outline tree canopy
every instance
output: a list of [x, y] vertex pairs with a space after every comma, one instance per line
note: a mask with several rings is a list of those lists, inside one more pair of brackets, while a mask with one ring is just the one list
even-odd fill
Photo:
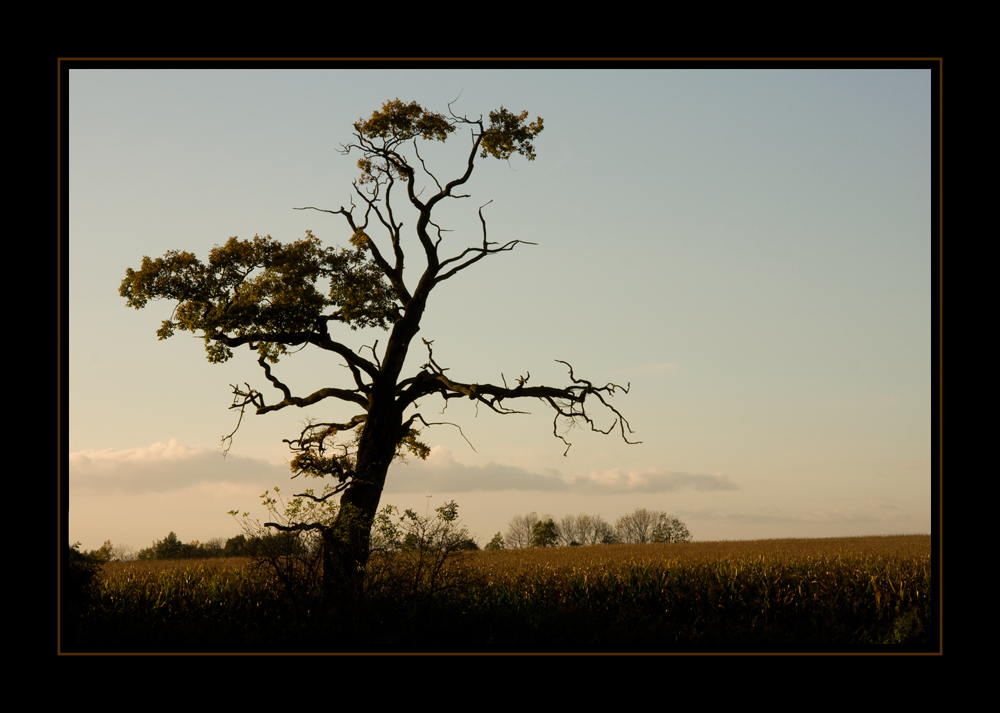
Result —
[[[431, 341], [423, 339], [428, 361], [413, 375], [400, 374], [432, 289], [484, 258], [512, 250], [526, 240], [490, 241], [482, 205], [478, 210], [482, 240], [455, 250], [431, 214], [442, 201], [470, 197], [457, 191], [471, 179], [477, 158], [536, 158], [534, 143], [544, 126], [540, 117], [531, 122], [527, 111], [492, 110], [487, 119], [432, 112], [416, 102], [391, 101], [353, 125], [353, 139], [340, 147], [345, 155], [357, 152], [360, 175], [352, 187], [359, 202], [334, 210], [305, 206], [297, 209], [320, 211], [343, 219], [349, 247], [328, 247], [308, 230], [304, 239], [285, 244], [264, 235], [246, 241], [233, 237], [210, 252], [206, 263], [187, 251], [172, 250], [156, 260], [145, 256], [138, 270], [128, 269], [119, 289], [128, 306], [140, 309], [151, 300], [166, 299], [177, 303], [156, 334], [164, 340], [180, 329], [203, 338], [209, 363], [225, 362], [242, 346], [254, 351], [264, 377], [281, 396], [273, 401], [248, 384], [233, 386], [233, 409], [264, 414], [292, 406], [304, 408], [332, 400], [354, 406], [356, 413], [345, 420], [310, 420], [297, 437], [288, 440], [294, 474], [334, 479], [321, 495], [307, 494], [316, 503], [340, 494], [340, 511], [335, 522], [267, 523], [278, 530], [316, 530], [323, 536], [327, 571], [358, 571], [369, 556], [369, 528], [375, 516], [390, 462], [407, 451], [424, 459], [430, 450], [419, 438], [422, 428], [440, 424], [426, 420], [416, 408], [422, 397], [469, 398], [499, 414], [525, 413], [506, 406], [513, 399], [538, 399], [553, 410], [553, 435], [571, 447], [559, 430], [560, 420], [588, 425], [592, 431], [608, 434], [617, 428], [627, 444], [631, 427], [609, 398], [630, 388], [611, 383], [600, 385], [576, 376], [569, 362], [556, 359], [567, 367], [570, 382], [564, 386], [528, 386], [529, 371], [510, 385], [501, 373], [502, 385], [454, 378], [434, 358]], [[324, 350], [349, 370], [349, 379], [299, 397], [271, 371], [281, 357], [308, 345]], [[443, 184], [420, 157], [418, 140], [447, 141], [460, 125], [471, 129], [471, 147], [460, 175]], [[390, 334], [379, 356], [377, 344], [352, 349], [334, 330], [340, 326], [382, 329]], [[595, 402], [610, 413], [612, 425], [600, 429], [588, 410]], [[416, 274], [410, 272], [412, 255], [413, 237], [423, 258]], [[405, 237], [400, 212], [404, 208], [416, 214]]]

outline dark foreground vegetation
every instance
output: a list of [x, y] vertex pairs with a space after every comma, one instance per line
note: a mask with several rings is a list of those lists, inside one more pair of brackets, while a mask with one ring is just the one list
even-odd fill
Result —
[[370, 561], [361, 604], [351, 611], [321, 605], [316, 572], [295, 571], [304, 564], [290, 562], [286, 571], [247, 558], [177, 561], [112, 562], [101, 565], [82, 596], [69, 602], [64, 589], [61, 635], [63, 651], [200, 651], [223, 652], [286, 651], [554, 651], [613, 651], [896, 650], [938, 651], [937, 607], [932, 582], [929, 536], [632, 544], [514, 550], [454, 551], [445, 558], [422, 550], [395, 552]]

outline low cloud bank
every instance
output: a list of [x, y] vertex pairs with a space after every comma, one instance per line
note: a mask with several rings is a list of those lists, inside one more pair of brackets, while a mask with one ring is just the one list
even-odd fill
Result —
[[205, 482], [218, 483], [226, 481], [284, 483], [291, 474], [287, 466], [275, 465], [263, 460], [230, 455], [224, 458], [218, 451], [184, 446], [172, 439], [166, 443], [161, 442], [138, 448], [119, 450], [84, 450], [69, 454], [69, 481], [71, 489], [84, 489], [104, 493], [117, 492], [132, 495], [179, 491]]
[[435, 446], [426, 461], [412, 461], [407, 465], [394, 465], [387, 480], [386, 492], [456, 492], [519, 490], [530, 491], [556, 491], [590, 493], [660, 493], [684, 490], [713, 491], [731, 491], [740, 488], [727, 474], [695, 474], [650, 468], [643, 471], [614, 469], [605, 471], [563, 476], [557, 473], [543, 474], [516, 467], [491, 463], [485, 466], [469, 466], [456, 462], [450, 450], [442, 446]]
[[[385, 489], [387, 493], [503, 491], [509, 490], [588, 493], [601, 494], [634, 493], [651, 494], [685, 490], [708, 491], [732, 491], [740, 487], [725, 474], [696, 474], [649, 468], [643, 471], [615, 469], [566, 476], [557, 472], [537, 473], [522, 468], [492, 463], [485, 466], [470, 466], [457, 462], [447, 447], [435, 446], [426, 461], [412, 460], [406, 465], [398, 463], [391, 466]], [[85, 450], [69, 455], [69, 480], [71, 488], [105, 493], [116, 492], [131, 495], [179, 491], [203, 483], [260, 483], [285, 485], [291, 474], [287, 466], [273, 464], [263, 460], [230, 455], [224, 458], [215, 450], [186, 447], [173, 440], [125, 450]]]

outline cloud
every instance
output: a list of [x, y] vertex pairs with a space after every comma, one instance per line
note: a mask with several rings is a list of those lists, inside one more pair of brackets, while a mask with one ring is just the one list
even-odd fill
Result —
[[172, 492], [192, 487], [202, 483], [235, 483], [284, 482], [290, 474], [286, 466], [272, 464], [264, 460], [230, 455], [224, 459], [218, 451], [184, 446], [172, 439], [166, 443], [158, 442], [149, 446], [120, 450], [84, 450], [69, 454], [69, 482], [72, 490], [83, 489], [100, 492], [119, 492], [130, 495]]
[[586, 475], [576, 477], [571, 481], [576, 488], [588, 490], [606, 490], [610, 492], [651, 493], [673, 492], [681, 490], [714, 491], [736, 490], [740, 487], [726, 474], [716, 475], [666, 471], [653, 468], [642, 471], [630, 470], [625, 472], [618, 468], [601, 472], [593, 471]]
[[[685, 490], [708, 491], [731, 491], [739, 488], [726, 474], [710, 475], [668, 471], [652, 468], [643, 471], [615, 469], [566, 476], [553, 469], [541, 474], [519, 467], [490, 463], [484, 466], [461, 464], [447, 447], [435, 445], [426, 461], [412, 459], [408, 465], [397, 463], [391, 466], [385, 489], [387, 493], [538, 491], [590, 494], [651, 494]], [[173, 438], [170, 442], [130, 449], [82, 450], [69, 455], [69, 480], [71, 489], [103, 493], [116, 492], [131, 495], [179, 491], [207, 483], [261, 486], [285, 485], [291, 474], [286, 465], [276, 465], [263, 460], [230, 455], [223, 459], [218, 451], [181, 445]]]
[[520, 490], [527, 491], [552, 491], [611, 494], [622, 493], [658, 493], [688, 490], [708, 491], [737, 490], [739, 486], [725, 474], [715, 475], [665, 471], [653, 468], [643, 471], [615, 469], [574, 476], [564, 476], [555, 471], [544, 474], [532, 472], [522, 468], [491, 463], [485, 466], [469, 466], [457, 462], [449, 449], [443, 446], [435, 446], [426, 461], [413, 461], [407, 466], [394, 466], [386, 483], [386, 492], [456, 492]]
[[540, 475], [521, 468], [491, 463], [485, 466], [468, 466], [455, 461], [452, 452], [445, 446], [434, 446], [426, 461], [412, 460], [405, 466], [397, 464], [391, 467], [384, 491], [401, 493], [410, 492], [460, 492], [516, 490], [569, 490], [568, 485], [557, 475]]

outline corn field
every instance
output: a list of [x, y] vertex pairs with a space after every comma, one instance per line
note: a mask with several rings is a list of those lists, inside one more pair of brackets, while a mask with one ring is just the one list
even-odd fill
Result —
[[324, 609], [315, 591], [304, 585], [291, 595], [268, 569], [245, 559], [108, 563], [101, 570], [94, 604], [84, 616], [79, 647], [85, 650], [273, 651], [278, 650], [381, 651], [548, 651], [831, 650], [900, 645], [933, 651], [939, 625], [932, 576], [930, 535], [883, 537], [605, 545], [455, 553], [445, 561], [424, 562], [405, 552], [372, 561], [361, 611], [350, 614]]

